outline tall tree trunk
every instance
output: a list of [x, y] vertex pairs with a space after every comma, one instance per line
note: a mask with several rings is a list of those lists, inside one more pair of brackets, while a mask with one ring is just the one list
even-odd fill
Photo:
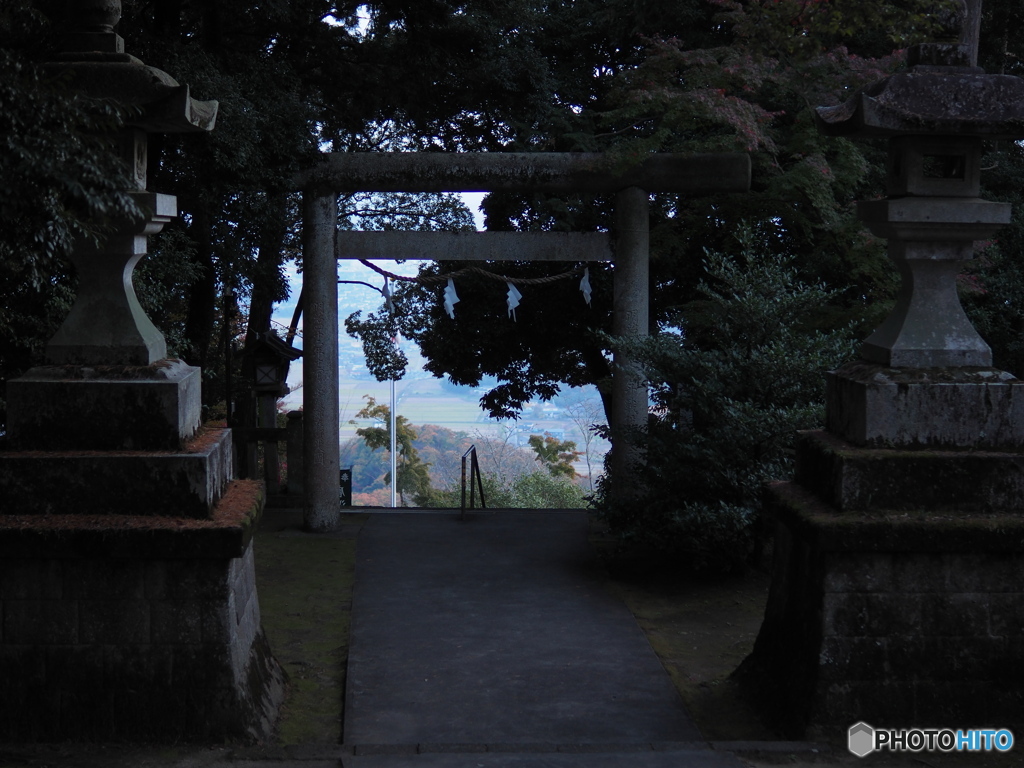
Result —
[[185, 335], [189, 345], [191, 359], [186, 361], [201, 368], [206, 366], [216, 315], [216, 272], [213, 255], [213, 229], [211, 216], [205, 208], [200, 208], [193, 212], [192, 224], [188, 230], [197, 247], [197, 257], [202, 269], [202, 277], [192, 286], [185, 328]]
[[257, 334], [265, 333], [270, 330], [274, 298], [274, 291], [281, 262], [283, 246], [287, 230], [287, 217], [286, 195], [282, 192], [268, 194], [267, 215], [262, 218], [256, 269], [256, 278], [253, 283], [249, 314], [246, 332], [246, 347], [250, 345], [256, 340]]
[[610, 428], [612, 425], [612, 393], [610, 384], [612, 369], [600, 348], [591, 344], [586, 344], [582, 350], [582, 355], [590, 380], [597, 383], [598, 391], [601, 399], [606, 421]]
[[967, 10], [967, 18], [963, 29], [961, 33], [960, 42], [969, 46], [971, 50], [971, 58], [970, 62], [972, 66], [978, 66], [978, 56], [981, 20], [982, 14], [982, 0], [966, 0]]

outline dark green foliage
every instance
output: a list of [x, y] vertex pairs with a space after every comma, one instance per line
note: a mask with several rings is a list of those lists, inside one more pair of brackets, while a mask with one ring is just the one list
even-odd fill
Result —
[[[1009, 202], [1013, 205], [1011, 224], [997, 231], [994, 241], [975, 244], [979, 246], [975, 261], [968, 264], [960, 280], [961, 300], [970, 319], [993, 351], [993, 365], [1020, 377], [1024, 376], [1024, 266], [1020, 260], [1024, 249], [1024, 148], [1017, 142], [1002, 141], [990, 145], [982, 161], [982, 195], [985, 199]], [[1017, 74], [1024, 72], [1024, 66], [1015, 61], [1006, 61], [1008, 71], [1017, 69]], [[992, 12], [1009, 11], [1004, 4], [992, 3]], [[1003, 36], [993, 36], [995, 42], [1002, 44]], [[1020, 15], [1020, 8], [1014, 5], [1015, 11]]]
[[512, 484], [512, 493], [508, 507], [532, 508], [582, 509], [587, 507], [589, 503], [586, 495], [581, 487], [564, 476], [557, 476], [542, 472], [533, 472], [518, 477]]
[[1024, 376], [1024, 266], [1012, 246], [1005, 249], [1001, 241], [985, 248], [960, 278], [961, 301], [971, 321], [993, 351], [993, 365], [1018, 377]]
[[740, 564], [751, 554], [761, 486], [766, 480], [787, 478], [791, 470], [790, 449], [795, 430], [819, 426], [823, 415], [824, 372], [853, 354], [848, 330], [822, 331], [814, 328], [824, 306], [837, 296], [820, 284], [802, 281], [790, 258], [763, 251], [764, 233], [745, 228], [738, 233], [735, 257], [708, 252], [705, 263], [708, 277], [697, 286], [701, 297], [680, 311], [678, 334], [663, 333], [634, 348], [650, 382], [657, 410], [640, 442], [644, 463], [634, 468], [628, 489], [614, 489], [605, 478], [598, 497], [598, 512], [625, 545], [662, 552], [693, 568], [728, 568]]
[[361, 340], [368, 370], [373, 374], [378, 381], [399, 380], [403, 378], [408, 362], [407, 357], [397, 344], [398, 325], [393, 316], [385, 310], [378, 312], [370, 312], [363, 321], [361, 309], [344, 320], [346, 333]]
[[707, 23], [712, 9], [702, 0], [636, 3], [631, 0], [559, 0], [541, 3], [525, 0], [495, 3], [490, 0], [433, 0], [429, 3], [385, 2], [367, 3], [372, 19], [363, 47], [369, 75], [378, 87], [364, 87], [353, 94], [359, 115], [406, 125], [412, 147], [456, 150], [566, 150], [593, 149], [592, 109], [599, 109], [615, 73], [635, 64], [642, 55], [644, 35], [675, 32], [694, 44], [701, 44], [714, 35]]
[[4, 236], [0, 241], [0, 259], [5, 277], [13, 284], [25, 282], [36, 288], [46, 282], [78, 238], [95, 239], [107, 230], [106, 220], [138, 217], [139, 210], [124, 191], [131, 187], [129, 172], [113, 151], [108, 134], [122, 126], [123, 113], [116, 104], [85, 99], [66, 89], [66, 80], [44, 70], [24, 52], [12, 47], [21, 35], [44, 35], [46, 30], [41, 18], [22, 3], [15, 3], [13, 8], [0, 16], [0, 216], [4, 223]]
[[1016, 42], [1020, 37], [1020, 30], [1024, 24], [1024, 6], [1017, 0], [984, 0], [982, 7], [983, 20], [979, 48], [979, 65], [985, 68], [989, 73], [1014, 74], [1020, 76], [1024, 71], [1024, 59], [1020, 55]]
[[187, 357], [190, 349], [183, 333], [184, 324], [188, 311], [187, 297], [189, 287], [201, 278], [201, 270], [194, 242], [178, 224], [172, 222], [160, 238], [156, 239], [148, 255], [141, 261], [134, 274], [135, 289], [141, 305], [155, 325], [163, 330], [168, 346], [168, 357]]

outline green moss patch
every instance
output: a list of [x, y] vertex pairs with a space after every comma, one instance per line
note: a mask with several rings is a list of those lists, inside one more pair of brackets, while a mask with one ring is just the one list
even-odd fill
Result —
[[365, 515], [346, 516], [343, 531], [328, 535], [305, 534], [293, 527], [275, 531], [272, 519], [257, 536], [255, 545], [256, 573], [262, 620], [273, 653], [288, 675], [289, 690], [278, 725], [278, 743], [283, 745], [338, 743], [341, 738], [346, 666], [348, 650], [355, 562], [356, 534], [366, 519]]

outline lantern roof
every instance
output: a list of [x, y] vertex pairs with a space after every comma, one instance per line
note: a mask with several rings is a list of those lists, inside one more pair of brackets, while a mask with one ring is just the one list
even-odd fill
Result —
[[1015, 76], [986, 74], [982, 68], [970, 65], [972, 51], [968, 45], [955, 43], [925, 43], [908, 50], [908, 68], [865, 87], [842, 105], [816, 108], [816, 118], [820, 129], [828, 135], [870, 137], [921, 134], [971, 136], [993, 139], [1015, 139], [1024, 137], [1024, 80]]
[[46, 66], [49, 71], [70, 75], [70, 85], [93, 99], [109, 99], [128, 107], [130, 112], [125, 124], [152, 133], [204, 132], [213, 130], [219, 104], [216, 100], [204, 101], [192, 98], [188, 85], [182, 85], [170, 75], [125, 52], [123, 39], [112, 30], [122, 16], [120, 0], [78, 0], [69, 4], [65, 20], [69, 32], [63, 37], [60, 50]]
[[292, 347], [279, 337], [276, 332], [272, 330], [265, 333], [258, 333], [254, 343], [250, 346], [249, 351], [253, 358], [263, 358], [272, 357], [283, 361], [292, 361], [302, 356], [302, 350]]

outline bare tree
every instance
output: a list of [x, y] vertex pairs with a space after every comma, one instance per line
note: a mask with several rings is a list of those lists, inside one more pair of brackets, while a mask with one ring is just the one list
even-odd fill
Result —
[[516, 477], [536, 470], [535, 454], [530, 450], [519, 447], [514, 442], [515, 430], [503, 424], [501, 437], [490, 437], [477, 432], [474, 439], [484, 472], [491, 472], [506, 482], [510, 482]]
[[590, 490], [594, 491], [594, 482], [591, 458], [592, 445], [596, 437], [594, 429], [601, 421], [604, 416], [604, 410], [600, 401], [588, 398], [579, 400], [564, 407], [564, 410], [576, 426], [580, 434], [584, 448], [583, 452], [587, 468], [588, 481]]

